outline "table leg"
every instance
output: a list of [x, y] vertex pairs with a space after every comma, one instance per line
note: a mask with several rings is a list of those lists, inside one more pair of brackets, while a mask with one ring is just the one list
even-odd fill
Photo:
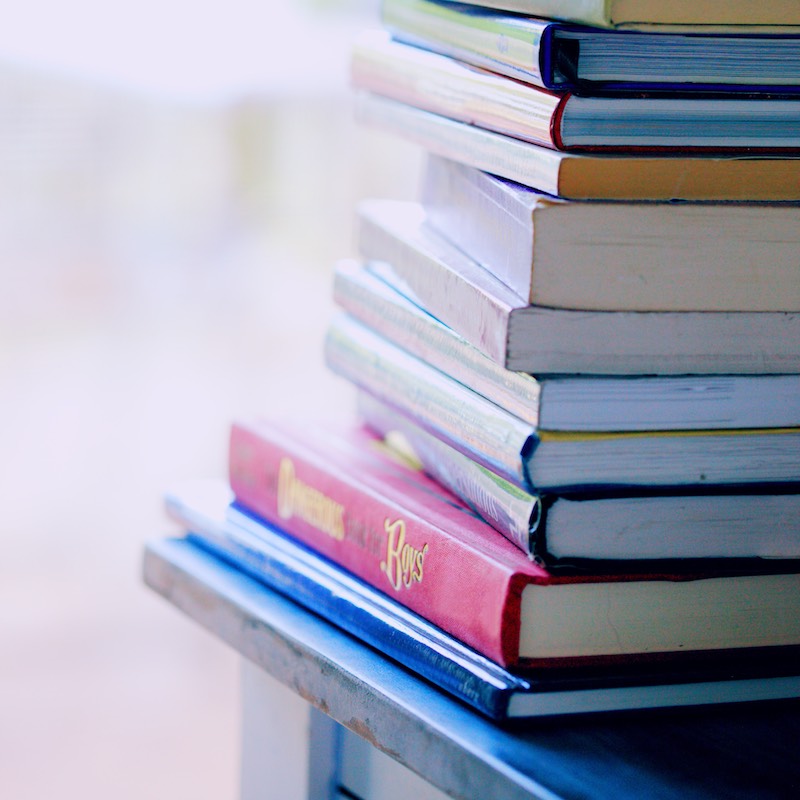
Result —
[[338, 725], [253, 663], [243, 658], [241, 670], [241, 695], [242, 701], [240, 795], [241, 800], [330, 800], [336, 784]]

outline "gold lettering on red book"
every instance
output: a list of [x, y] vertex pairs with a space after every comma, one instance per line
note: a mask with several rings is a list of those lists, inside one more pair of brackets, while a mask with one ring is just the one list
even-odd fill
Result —
[[406, 532], [405, 520], [390, 521], [386, 518], [384, 525], [387, 535], [386, 559], [380, 563], [381, 570], [385, 573], [394, 589], [399, 591], [403, 587], [408, 588], [415, 582], [421, 582], [423, 578], [423, 560], [429, 548], [428, 544], [424, 544], [420, 550], [405, 542]]
[[341, 541], [345, 537], [344, 514], [344, 506], [337, 502], [320, 491], [303, 482], [296, 477], [294, 464], [290, 459], [284, 457], [280, 462], [278, 479], [277, 508], [279, 516], [283, 519], [297, 517], [336, 540]]

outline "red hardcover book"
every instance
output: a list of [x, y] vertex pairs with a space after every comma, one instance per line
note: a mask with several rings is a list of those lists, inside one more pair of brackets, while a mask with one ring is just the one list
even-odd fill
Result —
[[666, 656], [672, 654], [800, 644], [800, 577], [796, 574], [588, 574], [550, 573], [529, 558], [434, 481], [394, 458], [378, 439], [359, 427], [340, 431], [312, 424], [292, 425], [259, 421], [232, 425], [228, 474], [237, 502], [494, 660], [505, 665], [546, 665]]
[[384, 31], [369, 31], [356, 41], [352, 61], [352, 82], [355, 87], [443, 117], [537, 145], [564, 151], [654, 152], [750, 152], [755, 151], [796, 153], [800, 144], [797, 132], [800, 112], [796, 97], [690, 94], [673, 91], [646, 95], [630, 92], [613, 95], [551, 91], [492, 72], [493, 63], [485, 69], [468, 65], [457, 59], [394, 40]]

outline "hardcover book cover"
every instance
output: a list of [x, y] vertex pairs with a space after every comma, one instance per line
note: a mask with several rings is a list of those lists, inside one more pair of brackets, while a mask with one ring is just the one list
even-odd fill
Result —
[[362, 90], [356, 96], [356, 119], [365, 125], [399, 137], [430, 152], [500, 176], [551, 195], [572, 199], [615, 200], [774, 201], [800, 201], [800, 157], [778, 156], [751, 158], [747, 156], [682, 154], [611, 154], [562, 152], [487, 130]]
[[611, 95], [549, 91], [418, 47], [391, 40], [384, 31], [369, 31], [356, 40], [352, 60], [352, 81], [355, 87], [455, 120], [556, 150], [580, 152], [635, 153], [784, 153], [795, 156], [800, 152], [800, 107], [795, 96], [757, 96], [662, 93], [619, 93]]
[[421, 426], [363, 391], [357, 399], [360, 418], [415, 465], [440, 482], [525, 553], [552, 568], [563, 565], [591, 570], [643, 570], [642, 561], [668, 561], [675, 570], [708, 568], [710, 559], [723, 560], [730, 569], [733, 559], [747, 559], [746, 569], [771, 571], [781, 569], [780, 559], [792, 560], [782, 568], [800, 567], [800, 525], [800, 494], [790, 492], [709, 491], [656, 493], [653, 487], [642, 487], [639, 492], [624, 494], [537, 495], [526, 492], [424, 430]]
[[744, 574], [554, 575], [535, 563], [437, 483], [386, 454], [380, 440], [360, 429], [340, 433], [312, 424], [283, 425], [262, 421], [233, 424], [230, 447], [230, 484], [237, 502], [496, 662], [505, 665], [524, 664], [597, 663], [670, 654], [800, 644], [800, 576], [794, 573], [762, 575]]
[[381, 20], [395, 38], [528, 83], [553, 89], [579, 89], [585, 93], [647, 89], [691, 91], [797, 91], [800, 84], [800, 38], [796, 27], [766, 34], [764, 28], [746, 31], [741, 28], [713, 31], [707, 26], [690, 30], [651, 30], [619, 32], [585, 25], [565, 23], [502, 11], [503, 0], [476, 5], [438, 0], [381, 0]]
[[[215, 572], [205, 586], [235, 595], [237, 583], [251, 577], [346, 631], [489, 717], [499, 719], [761, 699], [796, 695], [800, 682], [795, 655], [791, 649], [781, 659], [747, 658], [735, 660], [706, 659], [678, 665], [536, 670], [511, 673], [352, 576], [234, 504], [228, 487], [219, 481], [195, 481], [177, 487], [165, 495], [166, 512], [186, 531], [186, 538], [152, 542], [146, 556], [195, 573], [199, 563]], [[206, 552], [243, 572], [240, 579], [211, 558]], [[145, 563], [146, 575], [155, 574]]]

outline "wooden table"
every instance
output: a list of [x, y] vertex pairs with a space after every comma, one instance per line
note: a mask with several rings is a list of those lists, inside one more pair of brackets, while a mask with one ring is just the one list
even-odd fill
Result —
[[800, 703], [791, 702], [542, 719], [500, 726], [483, 718], [332, 625], [184, 541], [168, 538], [146, 546], [143, 577], [149, 586], [244, 656], [243, 679], [242, 799], [247, 800], [305, 798], [312, 800], [353, 797], [376, 800], [410, 797], [417, 800], [447, 796], [485, 800], [512, 798], [636, 798], [640, 800], [660, 798], [800, 798]]

